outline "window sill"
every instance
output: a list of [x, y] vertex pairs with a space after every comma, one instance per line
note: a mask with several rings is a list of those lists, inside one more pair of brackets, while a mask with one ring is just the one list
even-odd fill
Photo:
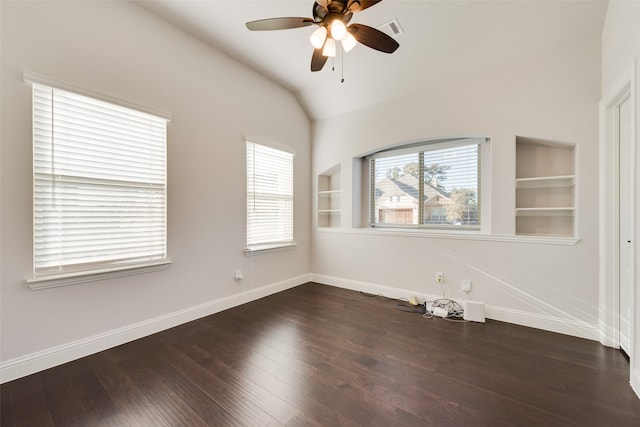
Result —
[[273, 252], [288, 250], [292, 249], [296, 247], [296, 243], [285, 243], [287, 244], [267, 245], [257, 245], [249, 247], [244, 250], [245, 256], [251, 256], [256, 255]]
[[133, 275], [142, 274], [150, 272], [165, 270], [173, 262], [168, 260], [161, 261], [106, 269], [46, 276], [27, 280], [27, 283], [32, 290], [37, 290], [83, 283]]
[[462, 240], [488, 241], [501, 242], [540, 244], [574, 246], [578, 244], [581, 239], [576, 237], [548, 236], [512, 235], [504, 235], [488, 234], [475, 231], [430, 230], [422, 229], [391, 229], [369, 228], [318, 228], [320, 232], [351, 234], [405, 237], [428, 238]]

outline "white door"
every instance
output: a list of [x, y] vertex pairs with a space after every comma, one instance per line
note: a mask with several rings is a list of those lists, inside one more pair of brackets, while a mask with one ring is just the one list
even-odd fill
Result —
[[632, 155], [631, 112], [631, 104], [629, 97], [618, 106], [619, 145], [620, 149], [619, 204], [619, 282], [620, 290], [619, 294], [620, 320], [620, 348], [630, 355], [631, 317], [632, 255], [631, 246], [633, 219], [632, 214], [632, 165], [633, 159]]

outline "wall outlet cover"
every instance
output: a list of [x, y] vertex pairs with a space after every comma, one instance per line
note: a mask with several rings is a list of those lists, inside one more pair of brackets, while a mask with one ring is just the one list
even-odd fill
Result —
[[465, 292], [471, 292], [471, 284], [472, 284], [471, 280], [462, 280], [462, 290]]

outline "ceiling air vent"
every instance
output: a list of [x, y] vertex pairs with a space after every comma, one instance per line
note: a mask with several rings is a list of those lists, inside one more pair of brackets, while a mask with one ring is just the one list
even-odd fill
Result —
[[397, 17], [377, 27], [381, 31], [394, 38], [398, 36], [403, 34], [404, 32], [397, 19]]

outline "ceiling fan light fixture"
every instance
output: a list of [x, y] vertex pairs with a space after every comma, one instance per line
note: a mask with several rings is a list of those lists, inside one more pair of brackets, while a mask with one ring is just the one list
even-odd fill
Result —
[[321, 48], [324, 44], [327, 37], [327, 31], [326, 27], [322, 26], [321, 26], [313, 32], [310, 37], [310, 41], [313, 47], [317, 49]]
[[341, 41], [344, 52], [348, 52], [353, 49], [356, 45], [357, 44], [357, 40], [348, 32], [347, 32]]
[[343, 37], [347, 34], [347, 30], [345, 25], [343, 21], [341, 19], [335, 18], [331, 23], [331, 35], [334, 40], [342, 40]]
[[324, 47], [322, 54], [323, 56], [330, 57], [335, 57], [336, 55], [336, 49], [335, 40], [331, 38], [327, 38]]
[[[372, 49], [389, 54], [395, 52], [399, 46], [398, 42], [385, 31], [362, 24], [351, 23], [352, 16], [379, 3], [383, 0], [314, 0], [313, 5], [313, 17], [281, 17], [262, 19], [246, 22], [246, 27], [252, 31], [263, 31], [282, 30], [313, 26], [317, 26], [309, 36], [310, 42], [314, 48], [311, 59], [310, 69], [313, 73], [322, 70], [329, 58], [337, 56], [337, 48], [342, 49], [342, 53], [351, 51], [356, 45], [361, 44]], [[400, 29], [395, 19], [390, 26], [393, 34], [398, 34], [396, 30]], [[340, 42], [341, 46], [336, 46], [336, 41]]]

